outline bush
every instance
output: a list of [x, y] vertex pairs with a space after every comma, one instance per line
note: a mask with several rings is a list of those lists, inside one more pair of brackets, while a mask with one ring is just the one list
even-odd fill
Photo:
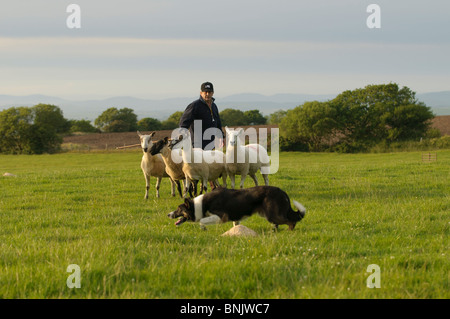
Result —
[[229, 108], [226, 109], [220, 112], [220, 117], [222, 124], [223, 127], [228, 126], [242, 126], [247, 125], [247, 124], [244, 113], [240, 110], [233, 109]]
[[13, 107], [0, 112], [0, 136], [3, 136], [0, 140], [0, 152], [11, 154], [31, 154], [54, 153], [60, 150], [62, 139], [61, 134], [68, 131], [69, 127], [69, 122], [62, 116], [62, 112], [57, 106], [51, 105], [40, 104], [31, 108], [25, 107]]
[[351, 91], [345, 91], [332, 100], [325, 102], [307, 102], [289, 111], [285, 114], [275, 114], [274, 119], [280, 118], [280, 132], [286, 142], [285, 146], [291, 148], [297, 144], [307, 145], [309, 151], [321, 151], [328, 150], [346, 153], [361, 152], [369, 150], [374, 146], [383, 147], [392, 143], [411, 140], [429, 135], [435, 137], [437, 132], [429, 131], [430, 121], [434, 116], [430, 109], [423, 103], [416, 100], [415, 93], [406, 87], [401, 88], [396, 84], [391, 83], [386, 85], [369, 85], [364, 88]]
[[86, 120], [71, 120], [70, 123], [70, 132], [72, 133], [76, 132], [91, 133], [95, 133], [100, 131], [92, 125], [90, 121]]
[[171, 130], [175, 129], [179, 127], [179, 123], [183, 113], [182, 111], [177, 111], [168, 117], [168, 119], [164, 121], [162, 121], [161, 125], [161, 129], [164, 130]]
[[138, 124], [138, 130], [143, 131], [158, 131], [162, 129], [162, 124], [159, 120], [152, 118], [144, 118], [140, 120], [139, 120], [137, 124]]
[[297, 141], [291, 140], [280, 135], [279, 139], [279, 143], [280, 151], [293, 151], [306, 152], [310, 151], [310, 150], [307, 144]]
[[285, 117], [282, 118], [280, 125], [280, 134], [292, 145], [307, 145], [308, 150], [313, 151], [321, 151], [328, 148], [331, 140], [334, 138], [334, 132], [337, 126], [337, 124], [335, 120], [336, 116], [335, 110], [326, 102], [307, 102], [300, 106], [288, 111]]
[[101, 130], [105, 132], [122, 132], [137, 131], [137, 116], [132, 109], [126, 108], [118, 109], [113, 107], [106, 110], [95, 120], [94, 124]]
[[244, 117], [246, 124], [244, 125], [264, 125], [267, 123], [267, 119], [261, 114], [259, 110], [250, 110], [244, 112]]

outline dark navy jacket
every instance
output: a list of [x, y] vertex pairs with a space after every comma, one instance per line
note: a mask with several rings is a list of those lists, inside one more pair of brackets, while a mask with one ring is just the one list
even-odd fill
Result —
[[[208, 128], [218, 128], [223, 136], [222, 126], [219, 114], [218, 108], [214, 102], [214, 97], [211, 109], [209, 107], [200, 95], [200, 98], [188, 105], [183, 114], [180, 120], [179, 126], [182, 128], [190, 129], [191, 136], [194, 147], [198, 147], [200, 146], [195, 144], [195, 134], [201, 134], [202, 139], [202, 143], [201, 147], [203, 149], [214, 141], [214, 136], [210, 139], [203, 139], [204, 133]], [[194, 132], [194, 120], [202, 120], [202, 132]], [[211, 149], [210, 145], [207, 149]]]

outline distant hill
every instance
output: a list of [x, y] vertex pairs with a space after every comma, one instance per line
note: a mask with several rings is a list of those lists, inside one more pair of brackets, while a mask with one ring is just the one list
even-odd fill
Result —
[[450, 115], [450, 91], [444, 91], [440, 92], [435, 92], [419, 94], [415, 94], [418, 100], [424, 102], [428, 106], [432, 108], [433, 112], [437, 115]]
[[151, 117], [163, 120], [176, 111], [183, 109], [187, 106], [187, 102], [195, 98], [180, 98], [160, 100], [145, 99], [141, 99], [133, 97], [123, 96], [115, 97], [99, 100], [88, 100], [80, 101], [68, 100], [56, 97], [40, 95], [18, 96], [0, 95], [0, 110], [6, 108], [14, 106], [32, 106], [41, 103], [57, 105], [62, 109], [65, 117], [69, 119], [85, 119], [93, 121], [104, 111], [108, 108], [112, 107], [123, 108], [125, 107], [133, 109], [138, 116], [138, 118]]
[[[133, 109], [138, 116], [138, 118], [151, 117], [161, 120], [165, 120], [170, 115], [177, 111], [183, 111], [189, 103], [198, 98], [198, 96], [163, 99], [159, 100], [153, 99], [142, 99], [126, 96], [121, 96], [98, 100], [90, 100], [80, 101], [68, 100], [56, 97], [41, 95], [15, 96], [8, 95], [0, 95], [0, 110], [14, 106], [32, 106], [41, 103], [57, 105], [62, 109], [66, 118], [71, 119], [85, 119], [93, 121], [106, 109], [112, 107], [123, 108], [125, 107]], [[262, 114], [267, 115], [279, 110], [286, 110], [291, 109], [308, 101], [325, 101], [333, 98], [337, 95], [285, 94], [279, 94], [268, 96], [260, 94], [244, 93], [224, 97], [216, 96], [216, 100], [220, 110], [231, 108], [239, 109], [244, 111], [254, 109], [260, 110]], [[417, 94], [417, 98], [432, 108], [436, 115], [450, 115], [450, 91], [445, 91], [441, 92], [437, 92]]]
[[[199, 97], [198, 96], [179, 98], [172, 98], [159, 100], [149, 99], [142, 99], [126, 96], [122, 96], [99, 100], [91, 100], [79, 101], [67, 100], [56, 97], [40, 95], [18, 96], [4, 95], [0, 95], [0, 110], [6, 108], [14, 106], [32, 106], [40, 103], [53, 104], [59, 106], [63, 111], [65, 117], [69, 119], [82, 119], [95, 120], [102, 112], [108, 108], [113, 107], [121, 108], [126, 107], [133, 109], [139, 118], [150, 117], [156, 118], [160, 120], [164, 120], [176, 111], [184, 111], [187, 105]], [[323, 101], [335, 97], [332, 95], [307, 95], [281, 94], [270, 96], [266, 96], [258, 94], [238, 94], [222, 98], [217, 96], [217, 103], [220, 111], [229, 108], [234, 108], [244, 110], [258, 109], [265, 115], [269, 115], [274, 112], [281, 109], [290, 109], [302, 104], [306, 101], [315, 100]]]

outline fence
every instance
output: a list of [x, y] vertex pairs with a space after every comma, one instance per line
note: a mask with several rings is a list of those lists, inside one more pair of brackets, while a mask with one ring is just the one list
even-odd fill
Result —
[[422, 162], [433, 162], [437, 161], [437, 154], [435, 153], [423, 153], [422, 156]]

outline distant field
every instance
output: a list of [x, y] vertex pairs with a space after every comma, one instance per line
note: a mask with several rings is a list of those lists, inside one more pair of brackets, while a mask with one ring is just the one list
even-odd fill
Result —
[[432, 121], [432, 125], [431, 127], [438, 129], [442, 135], [450, 135], [450, 115], [444, 115], [442, 116], [436, 116]]
[[[120, 132], [118, 133], [87, 133], [89, 134], [80, 133], [64, 137], [62, 148], [69, 151], [82, 150], [82, 151], [95, 150], [113, 150], [118, 147], [140, 143], [139, 138], [136, 132]], [[271, 128], [279, 127], [276, 125], [254, 125], [250, 126], [241, 126], [245, 129], [250, 128], [254, 129], [258, 135], [260, 129], [267, 129], [267, 137], [270, 141]], [[172, 133], [172, 130], [157, 131], [152, 139], [156, 140], [162, 139], [167, 136], [170, 137]], [[150, 133], [144, 131], [141, 133]]]
[[[437, 162], [422, 163], [421, 153], [349, 154], [280, 153], [280, 171], [270, 178], [271, 184], [280, 187], [307, 208], [306, 216], [291, 233], [284, 225], [274, 234], [268, 221], [256, 215], [242, 222], [259, 234], [253, 238], [227, 238], [219, 236], [232, 227], [231, 223], [209, 227], [207, 231], [201, 231], [197, 224], [187, 223], [178, 228], [165, 216], [182, 201], [178, 198], [170, 198], [169, 180], [163, 180], [160, 199], [155, 199], [154, 178], [148, 202], [143, 199], [145, 184], [140, 168], [141, 151], [102, 153], [73, 153], [33, 156], [0, 156], [0, 173], [10, 172], [17, 177], [0, 177], [0, 298], [449, 298], [450, 150], [437, 152]], [[81, 288], [69, 289], [66, 284], [69, 264], [79, 265], [81, 272]], [[367, 267], [372, 264], [379, 265], [381, 288], [366, 288]], [[249, 179], [245, 186], [253, 186]]]
[[[64, 137], [63, 146], [62, 144], [63, 149], [71, 151], [76, 150], [111, 150], [121, 146], [139, 143], [139, 140], [136, 132], [125, 132], [121, 133], [97, 133], [72, 135]], [[431, 127], [439, 130], [442, 135], [450, 135], [450, 115], [443, 116], [436, 116], [432, 121]], [[156, 140], [171, 135], [172, 131], [170, 129], [165, 131], [157, 131], [154, 139]], [[259, 133], [259, 128], [267, 128], [270, 135], [270, 128], [278, 127], [278, 125], [252, 125], [251, 127], [256, 129]], [[250, 126], [243, 126], [244, 128], [248, 128]]]

